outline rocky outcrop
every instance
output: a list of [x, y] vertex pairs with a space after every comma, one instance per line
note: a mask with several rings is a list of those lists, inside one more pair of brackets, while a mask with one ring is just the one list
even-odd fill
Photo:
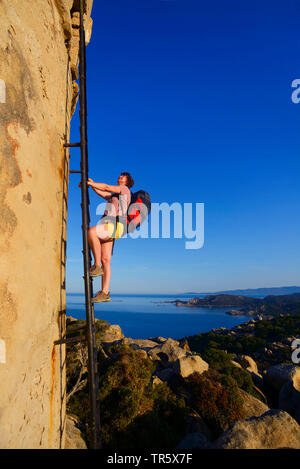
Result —
[[66, 421], [66, 427], [65, 444], [64, 449], [87, 449], [87, 448], [86, 444], [81, 435], [81, 433], [78, 427], [77, 426], [78, 422], [77, 418], [71, 416], [67, 416]]
[[258, 368], [256, 363], [253, 359], [252, 357], [245, 355], [239, 355], [235, 357], [236, 361], [242, 365], [245, 370], [251, 373], [259, 374], [258, 373]]
[[172, 367], [171, 367], [160, 370], [156, 370], [156, 375], [160, 381], [165, 382], [171, 382], [171, 381], [175, 375], [174, 371]]
[[229, 428], [214, 444], [214, 449], [281, 449], [285, 448], [294, 449], [300, 449], [300, 428], [298, 424], [288, 413], [278, 410], [270, 410], [261, 416], [239, 421]]
[[288, 382], [284, 384], [280, 390], [278, 401], [278, 407], [283, 410], [287, 411], [300, 425], [300, 393], [299, 386], [297, 389], [292, 381], [288, 381]]
[[263, 377], [265, 384], [276, 392], [278, 393], [284, 384], [290, 381], [294, 383], [295, 382], [300, 382], [300, 367], [295, 365], [285, 364], [280, 364], [269, 367]]
[[196, 355], [186, 355], [178, 359], [174, 364], [174, 372], [183, 378], [186, 378], [192, 374], [196, 372], [197, 373], [202, 374], [203, 372], [208, 370], [209, 366], [200, 356]]
[[199, 433], [205, 435], [205, 436], [210, 442], [212, 439], [212, 433], [211, 431], [202, 417], [195, 411], [191, 410], [189, 414], [188, 419], [187, 433]]
[[[137, 350], [143, 350], [148, 353], [149, 357], [155, 362], [157, 366], [156, 375], [160, 380], [170, 382], [174, 375], [178, 375], [185, 378], [196, 372], [201, 374], [208, 369], [208, 364], [197, 355], [193, 355], [186, 344], [179, 345], [179, 341], [170, 338], [166, 339], [160, 338], [150, 340], [148, 339], [138, 339], [124, 338], [121, 342]], [[159, 343], [155, 342], [156, 339]]]
[[240, 388], [239, 392], [243, 400], [243, 412], [244, 418], [249, 418], [254, 416], [258, 417], [270, 410], [268, 406], [258, 399], [241, 389]]
[[300, 381], [298, 375], [294, 375], [292, 380], [286, 382], [281, 388], [279, 394], [278, 403], [278, 407], [286, 411], [300, 424]]
[[124, 335], [119, 325], [109, 325], [109, 327], [105, 328], [103, 332], [101, 334], [101, 342], [105, 344], [111, 344], [118, 341], [122, 340], [124, 337]]
[[149, 354], [152, 359], [160, 362], [163, 366], [168, 367], [170, 363], [174, 362], [180, 358], [186, 356], [186, 351], [179, 346], [179, 342], [169, 338], [164, 342], [149, 350]]
[[[0, 190], [0, 237], [2, 272], [0, 284], [0, 343], [4, 350], [1, 354], [0, 381], [5, 382], [5, 391], [0, 394], [0, 448], [62, 448], [64, 444], [64, 431], [61, 427], [65, 413], [65, 398], [62, 391], [65, 387], [65, 347], [53, 345], [64, 334], [66, 305], [65, 294], [66, 232], [69, 152], [63, 146], [69, 140], [70, 120], [75, 107], [77, 89], [71, 70], [70, 43], [73, 37], [72, 16], [79, 7], [71, 0], [30, 0], [30, 2], [17, 0], [2, 0], [0, 22], [0, 81], [5, 87], [5, 100], [1, 92], [0, 115], [1, 185]], [[85, 5], [86, 22], [89, 22], [92, 0], [86, 0]]]
[[161, 337], [146, 339], [135, 339], [124, 337], [123, 333], [118, 325], [110, 325], [101, 334], [101, 341], [104, 346], [114, 343], [124, 344], [141, 353], [146, 357], [150, 357], [156, 364], [155, 378], [152, 385], [165, 381], [170, 382], [175, 375], [185, 378], [196, 372], [201, 374], [208, 369], [208, 365], [199, 355], [195, 355], [191, 353], [187, 344], [183, 342], [181, 346], [179, 341], [169, 338], [166, 339]]
[[251, 376], [255, 385], [259, 387], [258, 392], [261, 393], [260, 388], [263, 388], [263, 379], [262, 375], [258, 372], [258, 367], [255, 361], [252, 357], [245, 355], [239, 355], [235, 356], [235, 361], [231, 361], [235, 366], [239, 366], [251, 374]]
[[137, 350], [141, 349], [147, 351], [148, 351], [154, 348], [155, 347], [157, 347], [157, 342], [147, 339], [140, 339], [124, 338], [122, 341], [122, 343], [130, 346], [134, 349]]
[[[148, 380], [145, 387], [154, 395], [167, 394], [171, 391], [184, 402], [187, 418], [185, 429], [186, 433], [178, 447], [182, 449], [235, 448], [256, 449], [299, 448], [299, 426], [296, 421], [298, 417], [298, 393], [294, 394], [299, 389], [298, 368], [288, 365], [271, 367], [270, 375], [281, 376], [280, 406], [287, 411], [270, 409], [268, 405], [240, 388], [241, 385], [250, 392], [257, 392], [264, 399], [264, 395], [250, 382], [248, 374], [259, 375], [258, 368], [252, 357], [244, 355], [235, 355], [234, 366], [246, 369], [247, 374], [230, 367], [231, 376], [228, 380], [227, 367], [224, 374], [220, 368], [214, 369], [212, 357], [207, 354], [211, 367], [198, 355], [190, 351], [184, 340], [179, 341], [168, 338], [134, 339], [125, 337], [119, 326], [98, 320], [96, 324], [97, 338], [99, 345], [98, 358], [101, 357], [101, 361], [112, 364], [119, 357], [123, 357], [122, 365], [136, 361], [139, 365], [133, 370], [142, 369], [145, 364], [148, 371]], [[232, 354], [222, 354], [226, 365], [232, 361]], [[79, 325], [70, 320], [70, 328]], [[221, 434], [217, 441], [212, 440]], [[216, 365], [220, 367], [221, 361]]]
[[155, 342], [156, 343], [161, 344], [159, 343], [164, 343], [167, 339], [163, 337], [159, 336], [158, 336], [154, 338], [152, 338], [152, 337], [148, 339]]
[[[181, 442], [178, 447], [182, 449], [211, 449], [220, 445], [230, 445], [239, 445], [238, 438], [235, 433], [229, 433], [230, 429], [222, 435], [224, 441], [220, 439], [214, 445], [212, 442], [212, 434], [209, 428], [203, 419], [197, 413], [192, 413], [188, 419], [188, 429], [186, 437]], [[242, 412], [244, 419], [256, 417], [260, 417], [270, 410], [267, 405], [266, 405], [248, 393], [240, 389], [239, 394], [243, 401], [242, 408]], [[230, 439], [230, 443], [227, 442], [227, 434], [228, 436], [228, 442]], [[242, 434], [243, 430], [239, 430]], [[241, 423], [246, 421], [244, 420]]]

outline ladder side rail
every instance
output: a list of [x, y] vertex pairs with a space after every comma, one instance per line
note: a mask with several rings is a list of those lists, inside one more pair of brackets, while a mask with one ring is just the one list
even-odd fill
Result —
[[88, 202], [89, 202], [87, 181], [88, 175], [87, 119], [86, 80], [86, 62], [85, 39], [85, 33], [83, 23], [83, 0], [80, 0], [80, 58], [79, 62], [80, 70], [80, 124], [81, 146], [81, 192], [82, 224], [83, 246], [84, 272], [85, 297], [86, 313], [87, 334], [89, 391], [91, 414], [91, 428], [92, 446], [95, 450], [101, 448], [100, 425], [100, 412], [98, 402], [97, 358], [96, 353], [95, 328], [94, 309], [91, 302], [92, 294], [92, 280], [89, 275], [90, 263], [90, 256], [88, 240], [89, 218], [89, 213]]

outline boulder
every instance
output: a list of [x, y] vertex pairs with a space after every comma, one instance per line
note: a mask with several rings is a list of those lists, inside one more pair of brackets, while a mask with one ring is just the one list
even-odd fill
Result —
[[238, 421], [225, 432], [218, 439], [214, 444], [214, 449], [278, 449], [282, 448], [295, 449], [300, 449], [300, 427], [296, 421], [286, 412], [279, 410], [271, 410], [260, 416], [240, 421]]
[[270, 410], [269, 407], [258, 399], [241, 389], [240, 388], [239, 392], [243, 400], [243, 412], [244, 418], [249, 418], [254, 416], [258, 417]]
[[164, 381], [168, 382], [173, 378], [174, 374], [174, 370], [171, 368], [167, 368], [156, 372], [157, 377], [162, 381]]
[[101, 342], [104, 343], [112, 343], [120, 340], [124, 338], [124, 335], [119, 325], [109, 325], [101, 334]]
[[187, 352], [191, 352], [187, 339], [182, 339], [181, 341], [180, 339], [179, 346], [182, 348]]
[[173, 366], [175, 373], [183, 378], [185, 378], [196, 372], [200, 374], [208, 370], [209, 366], [200, 356], [196, 355], [187, 355], [177, 359]]
[[170, 338], [168, 338], [165, 342], [149, 350], [149, 354], [153, 359], [161, 362], [163, 366], [168, 367], [170, 363], [174, 362], [178, 359], [186, 355], [187, 352], [178, 345], [178, 342]]
[[142, 349], [137, 349], [136, 352], [141, 357], [145, 359], [148, 358], [148, 355], [146, 351]]
[[211, 449], [212, 445], [204, 434], [198, 433], [188, 433], [184, 439], [180, 442], [177, 448], [178, 449]]
[[71, 416], [67, 416], [66, 420], [65, 439], [65, 445], [64, 449], [87, 449], [86, 443], [85, 442], [82, 438], [80, 431], [77, 426], [76, 426], [78, 422], [76, 418]]
[[279, 394], [278, 405], [279, 408], [287, 412], [300, 424], [300, 390], [299, 383], [295, 383], [292, 381], [288, 381], [282, 386]]
[[250, 373], [254, 384], [259, 388], [263, 389], [264, 388], [263, 381], [263, 376], [261, 374], [257, 374], [257, 373], [252, 372]]
[[138, 339], [126, 338], [126, 337], [122, 340], [122, 344], [123, 343], [130, 346], [131, 347], [136, 350], [141, 349], [147, 351], [155, 347], [157, 347], [157, 343], [151, 340], [145, 339]]
[[245, 369], [251, 373], [259, 374], [258, 372], [258, 368], [256, 363], [250, 356], [244, 355], [240, 355], [237, 360]]
[[167, 339], [160, 336], [153, 338], [152, 337], [148, 339], [155, 342], [159, 344], [163, 343], [167, 341]]
[[285, 364], [280, 364], [269, 367], [264, 375], [263, 379], [265, 385], [271, 387], [274, 391], [279, 392], [281, 388], [285, 383], [289, 381], [295, 382], [300, 382], [300, 367], [295, 365]]
[[187, 424], [187, 433], [200, 433], [204, 435], [205, 435], [208, 440], [212, 440], [212, 433], [211, 431], [202, 417], [195, 411], [191, 410], [190, 414], [188, 415]]

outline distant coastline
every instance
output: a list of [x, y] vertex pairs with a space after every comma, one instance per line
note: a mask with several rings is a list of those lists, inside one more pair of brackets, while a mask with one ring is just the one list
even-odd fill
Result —
[[250, 297], [239, 295], [222, 294], [208, 295], [202, 298], [198, 297], [195, 297], [186, 301], [177, 299], [173, 301], [168, 300], [168, 303], [174, 303], [177, 307], [208, 308], [236, 308], [227, 311], [226, 314], [233, 316], [247, 316], [254, 317], [258, 319], [269, 319], [280, 315], [289, 314], [300, 314], [300, 293], [295, 293], [288, 295], [268, 295], [264, 298]]
[[244, 289], [228, 290], [212, 292], [201, 292], [203, 293], [195, 292], [187, 292], [183, 295], [218, 295], [222, 294], [235, 295], [241, 295], [248, 296], [246, 295], [254, 296], [281, 295], [286, 295], [296, 293], [300, 293], [300, 286], [283, 286], [279, 287], [267, 287], [252, 289]]

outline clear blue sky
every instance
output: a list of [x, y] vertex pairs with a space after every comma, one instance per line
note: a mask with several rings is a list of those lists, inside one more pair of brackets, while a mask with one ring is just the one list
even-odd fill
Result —
[[[120, 171], [130, 171], [136, 181], [135, 189], [143, 188], [149, 191], [153, 202], [203, 202], [205, 206], [205, 244], [201, 250], [185, 250], [185, 240], [171, 239], [121, 240], [116, 243], [112, 263], [111, 293], [178, 293], [188, 291], [211, 291], [299, 284], [300, 256], [299, 178], [300, 170], [300, 106], [291, 102], [291, 81], [300, 77], [300, 2], [293, 0], [235, 1], [165, 0], [94, 0], [92, 38], [87, 50], [89, 163], [90, 175], [95, 181], [115, 184]], [[71, 175], [69, 189], [67, 291], [76, 292], [83, 290], [80, 191], [77, 187], [79, 176]], [[91, 192], [91, 215], [93, 225], [97, 222], [96, 205], [103, 200]], [[76, 114], [72, 120], [72, 141], [77, 141], [79, 121]], [[79, 169], [79, 150], [73, 149], [70, 167]]]

